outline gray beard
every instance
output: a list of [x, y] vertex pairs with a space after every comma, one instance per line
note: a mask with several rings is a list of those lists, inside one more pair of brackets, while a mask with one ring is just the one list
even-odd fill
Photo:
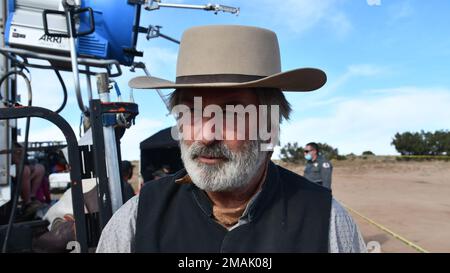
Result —
[[[209, 146], [205, 146], [199, 142], [195, 142], [190, 146], [186, 145], [181, 139], [180, 143], [181, 155], [185, 168], [193, 183], [199, 188], [206, 191], [217, 192], [229, 191], [247, 186], [251, 180], [265, 161], [266, 152], [261, 152], [259, 149], [260, 141], [255, 140], [246, 142], [241, 151], [237, 152], [230, 151], [226, 145], [221, 142], [217, 142]], [[206, 155], [211, 156], [224, 157], [229, 159], [221, 163], [213, 165], [204, 164], [195, 159], [198, 155]]]

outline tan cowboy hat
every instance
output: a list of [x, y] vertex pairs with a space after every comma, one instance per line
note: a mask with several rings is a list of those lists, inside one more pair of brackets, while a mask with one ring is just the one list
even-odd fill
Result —
[[326, 75], [322, 70], [311, 68], [302, 68], [281, 72], [280, 52], [276, 34], [270, 30], [246, 26], [224, 25], [194, 27], [185, 31], [181, 40], [177, 64], [176, 81], [174, 82], [154, 77], [143, 76], [132, 79], [129, 83], [130, 87], [140, 89], [204, 88], [211, 87], [234, 88], [276, 88], [286, 91], [311, 91], [321, 88], [326, 82]]

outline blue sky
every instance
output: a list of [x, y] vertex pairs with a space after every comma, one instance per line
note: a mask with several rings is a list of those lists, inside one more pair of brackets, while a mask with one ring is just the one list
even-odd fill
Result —
[[[241, 24], [269, 28], [277, 33], [281, 50], [283, 71], [304, 66], [322, 68], [328, 74], [328, 82], [322, 89], [309, 93], [285, 93], [294, 110], [291, 121], [283, 124], [281, 130], [281, 144], [292, 142], [306, 143], [311, 141], [324, 142], [338, 148], [342, 154], [353, 153], [359, 154], [363, 151], [370, 150], [377, 154], [398, 154], [390, 143], [395, 132], [446, 129], [450, 128], [450, 27], [450, 1], [434, 0], [425, 1], [417, 0], [289, 0], [282, 1], [255, 0], [236, 1], [222, 0], [217, 3], [241, 7], [241, 15], [217, 14], [202, 11], [171, 9], [167, 8], [150, 12], [145, 12], [140, 25], [163, 25], [162, 32], [178, 39], [185, 29], [193, 26], [211, 24]], [[128, 159], [139, 159], [139, 142], [154, 133], [174, 123], [154, 90], [134, 90], [134, 97], [141, 109], [136, 125], [127, 132], [122, 142], [123, 158]], [[177, 49], [177, 45], [163, 39], [146, 40], [142, 36], [137, 47], [145, 52], [143, 59], [149, 67], [152, 75], [174, 80]], [[51, 72], [32, 70], [35, 105], [56, 109], [62, 97], [55, 77]], [[63, 139], [63, 135], [45, 121], [32, 121], [32, 139], [37, 140]], [[70, 92], [69, 104], [62, 114], [72, 125], [77, 133], [80, 114], [75, 99], [74, 92]], [[127, 86], [128, 79], [142, 74], [125, 72], [118, 81], [127, 100], [130, 90]], [[179, 0], [162, 2], [174, 3], [205, 4], [209, 1]], [[65, 74], [66, 83], [71, 86], [70, 74]]]

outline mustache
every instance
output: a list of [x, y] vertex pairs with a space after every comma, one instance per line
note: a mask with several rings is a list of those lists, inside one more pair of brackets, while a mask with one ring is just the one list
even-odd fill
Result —
[[233, 153], [231, 152], [225, 144], [220, 142], [216, 142], [210, 145], [206, 146], [198, 142], [194, 142], [189, 149], [190, 151], [190, 155], [191, 159], [195, 159], [199, 157], [199, 156], [223, 158], [227, 160], [232, 160], [234, 157]]

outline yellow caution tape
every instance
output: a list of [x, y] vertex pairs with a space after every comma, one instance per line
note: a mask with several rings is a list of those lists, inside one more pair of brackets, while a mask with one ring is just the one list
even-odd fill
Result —
[[379, 224], [367, 217], [358, 212], [344, 204], [343, 202], [339, 201], [346, 209], [352, 212], [365, 220], [371, 224], [377, 227], [390, 235], [404, 243], [422, 253], [429, 253], [429, 251], [428, 251], [423, 248], [392, 231], [380, 224]]

